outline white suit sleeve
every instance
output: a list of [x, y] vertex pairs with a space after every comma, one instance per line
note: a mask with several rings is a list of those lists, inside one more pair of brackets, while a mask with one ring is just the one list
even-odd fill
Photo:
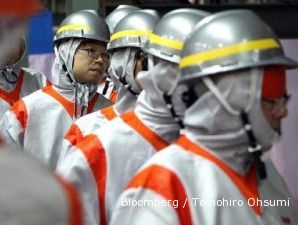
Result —
[[113, 225], [127, 224], [134, 225], [145, 225], [149, 224], [162, 225], [175, 225], [192, 224], [191, 221], [192, 221], [189, 204], [185, 201], [187, 197], [185, 190], [178, 176], [172, 171], [162, 166], [149, 163], [133, 177], [126, 189], [118, 199], [117, 205], [114, 210], [111, 223]]
[[23, 101], [21, 100], [20, 100], [14, 104], [4, 115], [1, 121], [0, 135], [3, 139], [6, 144], [11, 145], [15, 145], [19, 146], [23, 149], [25, 131], [27, 126], [28, 116], [27, 109]]
[[179, 221], [175, 212], [175, 209], [170, 205], [169, 205], [167, 200], [153, 191], [148, 189], [139, 188], [135, 189], [128, 189], [119, 197], [116, 208], [114, 209], [112, 219], [110, 224], [113, 225], [153, 225], [151, 224], [160, 225], [180, 225]]
[[85, 144], [84, 141], [88, 141], [88, 135], [86, 140], [83, 139], [81, 142], [74, 144], [73, 146], [69, 140], [65, 139], [63, 141], [60, 158], [57, 165], [56, 172], [60, 175], [65, 179], [73, 184], [78, 190], [82, 196], [83, 208], [84, 224], [89, 225], [99, 225], [99, 211], [98, 194], [96, 182], [93, 173], [85, 154], [81, 146], [86, 146], [86, 142]]

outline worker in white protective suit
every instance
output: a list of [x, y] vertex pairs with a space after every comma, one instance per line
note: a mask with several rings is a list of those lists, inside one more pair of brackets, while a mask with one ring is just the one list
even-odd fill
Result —
[[0, 218], [1, 224], [26, 225], [83, 225], [82, 208], [80, 198], [77, 192], [73, 186], [55, 175], [41, 163], [27, 154], [15, 149], [8, 149], [0, 147], [0, 176], [1, 180], [0, 187]]
[[[102, 109], [98, 112], [91, 113], [77, 120], [71, 127], [66, 134], [66, 140], [63, 144], [63, 151], [76, 144], [86, 136], [105, 124], [117, 116], [125, 112], [132, 111], [134, 109], [137, 97], [141, 90], [134, 79], [140, 71], [148, 70], [149, 60], [141, 47], [144, 47], [149, 35], [149, 31], [153, 29], [159, 17], [156, 11], [146, 9], [148, 10], [139, 10], [131, 13], [120, 21], [115, 28], [108, 47], [108, 51], [111, 53], [110, 67], [108, 71], [108, 76], [118, 88], [117, 94], [116, 103], [106, 108]], [[138, 33], [138, 37], [134, 37], [136, 33]], [[136, 38], [139, 38], [140, 41], [136, 40]]]
[[[183, 41], [198, 21], [209, 14], [198, 10], [187, 9], [179, 10], [170, 12], [169, 15], [165, 15], [155, 26], [149, 40], [144, 48], [152, 57], [154, 56], [157, 64], [147, 72], [139, 72], [137, 80], [143, 90], [138, 97], [134, 111], [122, 114], [111, 121], [104, 126], [96, 130], [68, 149], [59, 162], [57, 170], [64, 178], [69, 180], [81, 191], [83, 198], [83, 202], [87, 224], [99, 223], [102, 225], [109, 223], [116, 200], [138, 168], [142, 166], [145, 161], [158, 151], [162, 149], [175, 140], [179, 135], [180, 127], [168, 108], [163, 96], [171, 90], [178, 73], [178, 66], [180, 51], [183, 45]], [[176, 26], [169, 29], [169, 24], [179, 21], [181, 26]], [[159, 86], [163, 83], [170, 84], [165, 86]], [[180, 115], [178, 111], [174, 114]]]
[[16, 102], [20, 99], [46, 86], [46, 77], [37, 71], [33, 69], [23, 67], [24, 65], [26, 47], [25, 46], [25, 39], [19, 39], [19, 41], [15, 44], [19, 47], [9, 55], [1, 64], [3, 65], [0, 69], [0, 120], [6, 111]]
[[96, 93], [97, 87], [109, 65], [109, 57], [106, 51], [106, 45], [109, 40], [109, 32], [108, 27], [104, 20], [94, 10], [82, 10], [67, 17], [62, 23], [55, 36], [55, 47], [56, 57], [52, 68], [53, 78], [53, 84], [26, 97], [15, 103], [2, 119], [1, 134], [7, 144], [16, 145], [20, 146], [25, 152], [28, 152], [54, 169], [59, 158], [61, 144], [65, 133], [69, 128], [75, 119], [86, 114], [100, 109], [110, 105], [110, 101]]
[[[82, 220], [82, 214], [79, 196], [73, 186], [59, 178], [34, 159], [23, 152], [3, 147], [2, 142], [0, 142], [0, 202], [0, 223], [6, 225], [10, 224], [17, 225], [83, 225]], [[36, 0], [27, 0], [26, 2], [19, 0], [1, 1], [0, 8], [0, 26], [1, 30], [0, 39], [0, 61], [6, 58], [14, 51], [9, 44], [18, 46], [21, 36], [18, 30], [25, 28], [30, 14], [38, 10], [38, 5]], [[5, 41], [5, 36], [8, 32], [12, 37], [9, 43]]]
[[[129, 14], [141, 9], [137, 7], [130, 5], [120, 5], [112, 11], [105, 19], [105, 20], [109, 27], [110, 33], [112, 35], [113, 35], [116, 25], [125, 17]], [[116, 102], [119, 85], [117, 81], [113, 80], [108, 76], [107, 76], [104, 82], [101, 83], [98, 88], [98, 92], [100, 93], [113, 102]]]
[[281, 45], [273, 31], [250, 10], [232, 10], [212, 15], [200, 21], [195, 30], [186, 41], [183, 49], [182, 58], [179, 65], [182, 70], [178, 86], [185, 86], [188, 91], [182, 96], [189, 104], [184, 116], [185, 133], [175, 143], [154, 156], [141, 168], [128, 185], [126, 190], [120, 197], [112, 219], [111, 225], [164, 224], [178, 225], [245, 224], [298, 224], [297, 218], [298, 212], [293, 200], [283, 180], [270, 161], [261, 159], [262, 152], [270, 149], [279, 130], [281, 119], [287, 115], [286, 102], [285, 68], [297, 66], [295, 62], [285, 57]]

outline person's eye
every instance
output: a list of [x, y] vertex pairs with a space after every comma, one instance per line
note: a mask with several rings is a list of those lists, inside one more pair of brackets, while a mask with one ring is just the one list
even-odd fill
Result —
[[97, 52], [93, 49], [88, 49], [89, 52], [93, 55]]

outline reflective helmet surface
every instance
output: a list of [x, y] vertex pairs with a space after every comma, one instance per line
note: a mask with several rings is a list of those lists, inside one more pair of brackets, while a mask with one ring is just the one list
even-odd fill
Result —
[[195, 9], [180, 9], [174, 10], [164, 15], [160, 21], [156, 25], [152, 33], [150, 34], [149, 39], [144, 48], [145, 51], [157, 57], [176, 63], [180, 62], [180, 57], [184, 42], [186, 38], [193, 30], [196, 24], [211, 13]]
[[64, 19], [56, 33], [54, 38], [54, 42], [64, 39], [73, 38], [79, 38], [95, 40], [100, 41], [107, 43], [109, 42], [110, 34], [108, 26], [103, 18], [101, 18], [95, 10], [82, 10], [77, 12], [70, 15]]
[[207, 16], [211, 14], [205, 11], [201, 10], [200, 10], [193, 8], [178, 8], [180, 9], [176, 9], [169, 12], [165, 14], [164, 14], [162, 18], [164, 18], [173, 14], [182, 13], [195, 13], [195, 14], [199, 13], [203, 14], [206, 13], [206, 17]]
[[199, 77], [254, 67], [273, 65], [283, 65], [287, 67], [295, 67], [297, 63], [285, 57], [281, 44], [276, 35], [267, 24], [266, 24], [255, 14], [248, 10], [231, 10], [212, 15], [200, 21], [193, 32], [185, 42], [182, 54], [182, 58], [179, 65], [181, 69], [181, 80], [193, 79]]
[[127, 5], [120, 5], [115, 9], [107, 16], [105, 20], [109, 27], [111, 35], [112, 34], [113, 34], [116, 26], [120, 21], [121, 20], [126, 16], [131, 13], [137, 10], [139, 10], [141, 9], [135, 6]]
[[138, 10], [128, 15], [121, 20], [116, 26], [108, 47], [109, 50], [126, 47], [143, 47], [148, 39], [149, 35], [152, 31], [155, 25], [159, 19], [157, 11], [152, 10]]

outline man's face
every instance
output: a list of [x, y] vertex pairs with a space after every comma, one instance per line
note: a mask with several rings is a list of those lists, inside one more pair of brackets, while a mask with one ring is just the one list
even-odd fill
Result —
[[267, 121], [270, 125], [277, 133], [281, 134], [281, 120], [286, 117], [288, 113], [287, 106], [286, 104], [289, 97], [285, 94], [284, 96], [280, 98], [268, 99], [262, 99], [261, 104], [262, 109], [266, 119], [267, 119]]
[[267, 120], [270, 125], [277, 133], [281, 134], [281, 120], [286, 117], [288, 112], [287, 109], [287, 104], [289, 97], [286, 92], [286, 83], [285, 68], [280, 66], [272, 66], [264, 68], [263, 82], [262, 87], [262, 93], [261, 104], [262, 110]]
[[109, 66], [109, 59], [106, 50], [106, 44], [102, 42], [96, 41], [90, 41], [86, 42], [83, 42], [78, 48], [74, 56], [73, 71], [75, 80], [82, 84], [98, 84], [104, 77], [106, 71]]

